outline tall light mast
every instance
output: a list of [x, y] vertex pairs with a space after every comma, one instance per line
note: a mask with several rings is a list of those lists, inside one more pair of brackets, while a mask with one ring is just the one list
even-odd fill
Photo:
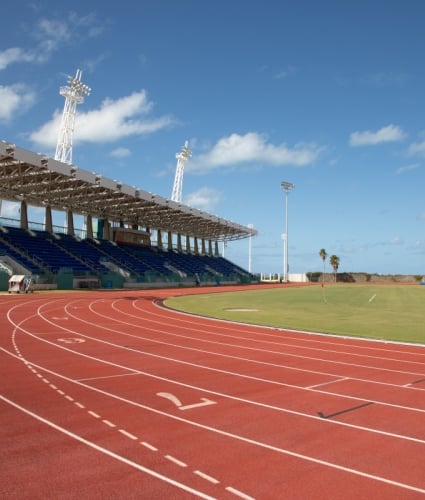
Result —
[[74, 128], [76, 111], [77, 104], [80, 104], [84, 102], [84, 98], [90, 94], [91, 89], [81, 81], [82, 71], [78, 68], [75, 77], [68, 76], [68, 85], [60, 88], [60, 94], [65, 97], [65, 102], [57, 144], [55, 156], [55, 159], [62, 162], [70, 164], [72, 163], [72, 145]]
[[295, 185], [289, 182], [283, 181], [281, 183], [281, 187], [285, 192], [285, 233], [283, 233], [282, 238], [284, 242], [283, 263], [283, 281], [288, 283], [289, 277], [289, 273], [288, 240], [288, 197], [289, 191], [294, 189]]
[[177, 162], [175, 177], [171, 198], [171, 200], [177, 202], [181, 203], [182, 199], [183, 175], [185, 162], [188, 161], [192, 154], [190, 150], [188, 141], [185, 141], [184, 145], [180, 152], [176, 154]]

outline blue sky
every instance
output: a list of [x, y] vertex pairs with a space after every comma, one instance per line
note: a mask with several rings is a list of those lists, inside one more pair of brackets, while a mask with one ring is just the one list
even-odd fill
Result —
[[[0, 138], [31, 150], [54, 156], [64, 100], [58, 91], [80, 67], [83, 80], [93, 91], [77, 109], [72, 162], [81, 168], [171, 198], [177, 154], [187, 139], [193, 154], [184, 171], [183, 202], [244, 225], [252, 224], [259, 234], [252, 239], [251, 266], [254, 273], [282, 272], [285, 195], [280, 186], [281, 180], [296, 184], [289, 196], [289, 273], [321, 270], [320, 248], [340, 257], [340, 272], [425, 274], [425, 68], [423, 64], [425, 3], [421, 0], [352, 1], [310, 0], [214, 0], [174, 0], [103, 2], [77, 0], [71, 3], [17, 0], [8, 4], [7, 22], [3, 22], [0, 39]], [[248, 269], [248, 239], [228, 244], [224, 256]], [[18, 207], [3, 202], [2, 216], [12, 216]]]

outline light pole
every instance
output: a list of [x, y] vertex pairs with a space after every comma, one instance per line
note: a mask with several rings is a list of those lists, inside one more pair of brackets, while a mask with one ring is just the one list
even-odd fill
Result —
[[281, 183], [281, 187], [285, 192], [285, 232], [283, 235], [284, 244], [283, 265], [283, 277], [284, 283], [288, 281], [289, 268], [288, 255], [288, 195], [290, 190], [294, 189], [295, 185], [289, 182], [283, 181]]
[[[248, 265], [248, 269], [249, 273], [251, 273], [251, 269], [252, 253], [252, 233], [250, 230], [249, 239], [249, 246]], [[253, 229], [253, 224], [248, 224], [248, 226], [247, 226], [249, 229]]]

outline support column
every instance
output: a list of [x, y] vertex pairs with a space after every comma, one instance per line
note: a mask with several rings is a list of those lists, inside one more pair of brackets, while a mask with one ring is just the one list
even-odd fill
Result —
[[194, 239], [194, 252], [197, 256], [199, 252], [198, 245], [198, 240], [196, 236]]
[[168, 250], [172, 250], [173, 246], [172, 241], [172, 233], [170, 230], [168, 233]]
[[177, 248], [178, 252], [182, 252], [182, 242], [181, 235], [179, 232], [177, 235]]
[[206, 254], [206, 251], [205, 240], [206, 239], [202, 238], [201, 243], [201, 254], [204, 255]]
[[219, 257], [218, 241], [216, 239], [215, 244], [215, 256], [218, 257]]
[[23, 200], [21, 201], [20, 210], [20, 224], [21, 228], [27, 230], [28, 228], [28, 219], [27, 204], [25, 200]]
[[157, 244], [159, 249], [161, 250], [163, 249], [162, 242], [162, 234], [161, 230], [158, 229], [157, 232]]
[[91, 215], [87, 215], [86, 218], [86, 238], [91, 239], [93, 239], [93, 226], [92, 217]]
[[103, 234], [105, 222], [103, 218], [98, 218], [97, 229], [97, 238], [101, 239], [103, 238]]
[[45, 211], [45, 231], [51, 234], [53, 234], [52, 212], [52, 211], [50, 206], [46, 206]]
[[102, 238], [109, 241], [110, 239], [110, 227], [109, 220], [106, 218], [104, 218], [103, 221], [103, 231]]
[[73, 214], [71, 210], [67, 211], [67, 234], [71, 236], [74, 236], [74, 227]]
[[191, 250], [190, 245], [190, 238], [187, 234], [186, 236], [186, 252], [189, 253], [190, 253]]
[[212, 246], [212, 242], [210, 239], [208, 242], [208, 255], [211, 256], [213, 255]]

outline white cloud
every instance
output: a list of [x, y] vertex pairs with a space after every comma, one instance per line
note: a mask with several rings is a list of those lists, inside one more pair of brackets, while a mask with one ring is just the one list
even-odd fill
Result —
[[184, 204], [188, 205], [192, 207], [197, 208], [204, 211], [210, 212], [217, 206], [218, 206], [222, 199], [221, 193], [214, 189], [205, 187], [191, 193], [184, 197]]
[[292, 66], [290, 66], [286, 68], [286, 69], [278, 71], [274, 76], [274, 79], [279, 80], [285, 79], [291, 76], [296, 72], [296, 68]]
[[242, 164], [256, 164], [261, 166], [266, 164], [276, 166], [288, 165], [303, 166], [313, 163], [317, 158], [323, 149], [315, 144], [306, 144], [302, 143], [298, 144], [293, 148], [288, 148], [285, 144], [275, 145], [268, 143], [263, 135], [252, 132], [244, 135], [234, 133], [229, 136], [221, 138], [209, 151], [200, 155], [194, 156], [187, 166], [187, 171], [202, 173], [206, 173], [219, 168], [233, 167]]
[[415, 164], [412, 164], [400, 167], [396, 170], [396, 174], [399, 175], [416, 169], [420, 166], [419, 165], [418, 163], [413, 163]]
[[35, 96], [34, 92], [28, 89], [28, 87], [22, 84], [17, 84], [9, 86], [0, 86], [0, 120], [6, 121], [12, 118], [13, 115], [17, 113], [21, 113], [27, 110], [32, 105], [35, 100]]
[[393, 245], [400, 245], [404, 243], [402, 239], [398, 236], [395, 236], [389, 240], [388, 243], [388, 244], [392, 246]]
[[398, 86], [404, 85], [409, 79], [409, 75], [405, 73], [389, 73], [377, 72], [379, 73], [370, 74], [363, 77], [359, 80], [363, 83], [377, 87]]
[[[105, 99], [99, 109], [81, 113], [77, 113], [75, 123], [74, 143], [80, 142], [103, 143], [112, 142], [125, 137], [143, 135], [160, 130], [172, 124], [173, 120], [168, 116], [150, 119], [144, 117], [150, 113], [153, 105], [147, 98], [146, 91], [142, 90], [116, 100]], [[50, 121], [30, 135], [31, 140], [39, 146], [51, 147], [56, 144], [61, 121], [61, 114], [57, 111]]]
[[121, 147], [113, 150], [110, 154], [113, 157], [118, 158], [122, 158], [127, 157], [131, 155], [131, 151], [127, 148]]
[[36, 33], [39, 40], [39, 44], [37, 48], [38, 53], [41, 60], [48, 58], [51, 53], [58, 49], [58, 47], [70, 41], [72, 37], [72, 31], [66, 22], [57, 20], [41, 19], [38, 23], [38, 29]]
[[411, 247], [411, 248], [414, 252], [421, 253], [425, 253], [425, 240], [416, 240]]
[[406, 135], [400, 127], [391, 124], [376, 131], [371, 131], [369, 130], [361, 132], [358, 131], [351, 133], [349, 142], [351, 146], [363, 146], [374, 145], [382, 143], [393, 142], [400, 141], [404, 139]]
[[0, 52], [0, 70], [7, 68], [11, 64], [19, 62], [30, 62], [34, 60], [34, 55], [24, 52], [21, 48], [13, 47], [14, 48], [9, 48]]
[[96, 16], [91, 14], [86, 16], [80, 17], [73, 13], [71, 13], [68, 18], [59, 20], [42, 18], [34, 23], [35, 27], [32, 36], [36, 41], [29, 51], [19, 47], [10, 47], [0, 52], [0, 70], [5, 70], [10, 64], [26, 62], [42, 63], [48, 60], [54, 52], [59, 51], [65, 44], [79, 43], [86, 38], [98, 36], [102, 33], [103, 28], [98, 22]]
[[411, 156], [416, 156], [425, 157], [425, 139], [420, 142], [414, 143], [412, 143], [408, 148], [408, 154]]

